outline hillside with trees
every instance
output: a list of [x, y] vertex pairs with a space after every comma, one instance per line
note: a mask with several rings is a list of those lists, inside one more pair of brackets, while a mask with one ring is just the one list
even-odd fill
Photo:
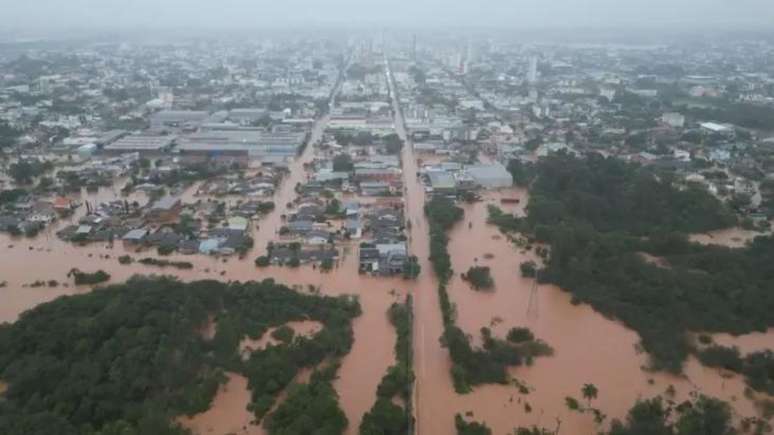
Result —
[[[271, 280], [230, 284], [214, 281], [180, 282], [173, 279], [134, 277], [125, 284], [109, 286], [86, 294], [62, 297], [24, 313], [15, 324], [0, 326], [0, 378], [9, 386], [0, 401], [0, 433], [11, 435], [76, 434], [183, 434], [188, 432], [172, 422], [177, 415], [192, 415], [207, 410], [227, 371], [246, 375], [253, 398], [248, 407], [260, 420], [273, 405], [278, 394], [289, 385], [301, 368], [317, 368], [324, 360], [329, 367], [318, 372], [307, 386], [293, 388], [286, 401], [266, 423], [269, 434], [286, 433], [283, 428], [304, 426], [310, 409], [290, 404], [319, 404], [311, 416], [316, 427], [327, 427], [329, 434], [342, 433], [346, 423], [334, 390], [329, 386], [339, 358], [349, 352], [353, 341], [351, 322], [361, 312], [357, 301], [347, 297], [334, 298], [300, 294]], [[292, 340], [255, 351], [245, 360], [239, 356], [239, 341], [244, 337], [258, 338], [270, 328], [301, 320], [321, 321], [325, 328], [312, 337], [296, 336]], [[213, 318], [217, 326], [213, 339], [206, 339], [201, 332]]]

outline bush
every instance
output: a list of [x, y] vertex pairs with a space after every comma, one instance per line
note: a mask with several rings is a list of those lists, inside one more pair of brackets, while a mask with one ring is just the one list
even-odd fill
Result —
[[492, 433], [491, 429], [487, 425], [483, 423], [474, 422], [468, 422], [459, 414], [455, 414], [455, 425], [458, 435], [491, 435]]
[[288, 344], [290, 343], [295, 335], [295, 331], [290, 327], [286, 325], [282, 325], [271, 332], [271, 337], [283, 343]]
[[521, 262], [520, 267], [521, 275], [526, 278], [532, 278], [536, 277], [537, 273], [537, 264], [533, 261]]
[[133, 263], [133, 261], [134, 261], [132, 257], [128, 255], [123, 255], [118, 257], [118, 262], [123, 265], [127, 265]]
[[162, 260], [148, 257], [140, 260], [138, 262], [145, 265], [149, 265], [161, 267], [172, 267], [180, 269], [193, 269], [193, 264], [189, 262], [181, 261], [176, 261]]
[[466, 274], [462, 274], [462, 278], [470, 283], [475, 290], [487, 290], [494, 287], [494, 281], [491, 275], [490, 268], [486, 266], [474, 266], [469, 269]]
[[91, 273], [83, 272], [78, 269], [74, 268], [68, 273], [68, 277], [72, 275], [74, 278], [74, 283], [77, 285], [92, 285], [102, 283], [107, 281], [111, 278], [109, 274], [101, 270]]
[[157, 251], [158, 255], [164, 256], [172, 254], [175, 250], [175, 248], [171, 246], [161, 245], [162, 246], [158, 246]]
[[521, 343], [534, 340], [535, 338], [533, 333], [529, 328], [521, 327], [514, 327], [509, 330], [507, 334], [507, 340], [513, 343]]
[[404, 265], [403, 274], [403, 279], [416, 279], [419, 275], [421, 271], [421, 267], [416, 256], [410, 256], [406, 261]]
[[255, 259], [255, 265], [258, 267], [266, 267], [270, 265], [270, 258], [267, 256], [260, 256]]

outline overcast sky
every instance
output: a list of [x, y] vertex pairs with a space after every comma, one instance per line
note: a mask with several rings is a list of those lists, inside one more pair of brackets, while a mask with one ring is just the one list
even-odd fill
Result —
[[417, 26], [522, 27], [612, 27], [632, 25], [646, 27], [679, 26], [704, 27], [756, 25], [774, 25], [774, 0], [465, 0], [397, 0], [385, 1], [363, 0], [59, 0], [0, 0], [0, 26], [8, 28], [60, 29], [65, 28], [89, 29], [94, 28], [170, 27], [183, 28], [245, 28], [277, 26], [324, 25], [352, 25]]

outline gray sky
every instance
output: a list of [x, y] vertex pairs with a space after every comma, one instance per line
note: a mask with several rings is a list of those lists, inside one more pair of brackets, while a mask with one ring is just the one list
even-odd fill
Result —
[[774, 0], [464, 0], [393, 0], [389, 1], [359, 0], [58, 0], [0, 0], [0, 26], [13, 28], [56, 29], [126, 28], [137, 27], [247, 28], [273, 26], [326, 25], [347, 25], [362, 26], [371, 24], [414, 27], [421, 26], [435, 27], [448, 25], [478, 27], [487, 26], [510, 27], [611, 27], [632, 25], [652, 28], [681, 26], [704, 27], [756, 25], [774, 25]]

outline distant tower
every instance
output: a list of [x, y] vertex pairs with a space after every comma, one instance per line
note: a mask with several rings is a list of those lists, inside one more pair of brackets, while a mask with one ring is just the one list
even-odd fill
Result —
[[537, 65], [538, 61], [536, 56], [531, 56], [530, 59], [529, 64], [529, 68], [527, 77], [527, 81], [530, 83], [535, 83], [537, 80]]

